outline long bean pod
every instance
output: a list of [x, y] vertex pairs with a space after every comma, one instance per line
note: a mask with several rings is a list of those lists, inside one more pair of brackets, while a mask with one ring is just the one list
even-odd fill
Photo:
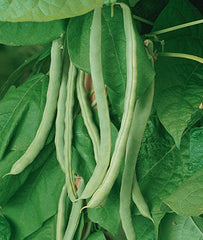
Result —
[[[135, 101], [136, 90], [137, 82], [137, 56], [136, 51], [137, 47], [136, 44], [136, 40], [132, 23], [131, 15], [130, 10], [127, 5], [120, 3], [123, 10], [124, 27], [126, 39], [126, 50], [127, 72], [127, 82], [125, 96], [124, 110], [120, 128], [116, 142], [114, 151], [112, 157], [110, 166], [102, 183], [98, 189], [94, 194], [88, 203], [87, 207], [91, 208], [98, 207], [104, 200], [108, 195], [119, 173], [123, 157], [125, 152], [128, 135], [132, 120]], [[133, 60], [134, 56], [136, 58]]]
[[91, 111], [88, 101], [86, 92], [84, 86], [84, 72], [80, 71], [79, 72], [76, 85], [77, 91], [77, 95], [81, 109], [82, 116], [89, 135], [92, 141], [94, 152], [96, 162], [98, 162], [99, 149], [100, 143], [98, 130], [93, 120], [92, 112]]
[[[83, 200], [81, 199], [76, 202], [73, 202], [72, 205], [71, 213], [70, 214], [68, 223], [63, 240], [71, 240], [73, 239], [79, 223], [81, 215], [81, 211], [80, 211], [83, 204]], [[85, 180], [81, 179], [79, 189], [78, 187], [77, 195], [80, 196], [84, 188], [84, 181]]]
[[63, 172], [65, 172], [65, 168], [64, 151], [64, 140], [65, 122], [64, 123], [65, 115], [65, 110], [67, 93], [67, 89], [68, 71], [68, 61], [67, 54], [64, 54], [64, 59], [63, 68], [62, 77], [59, 95], [57, 106], [56, 124], [55, 139], [55, 143], [56, 149], [57, 159], [60, 165]]
[[73, 114], [74, 100], [74, 96], [76, 84], [76, 77], [77, 71], [74, 65], [70, 62], [69, 72], [68, 76], [67, 89], [66, 108], [65, 115], [65, 123], [64, 144], [64, 149], [65, 165], [66, 183], [68, 194], [69, 197], [72, 202], [75, 201], [75, 200], [77, 196], [74, 181], [72, 167], [72, 150], [73, 124]]
[[[154, 87], [154, 83], [152, 83], [145, 93], [141, 98], [137, 100], [134, 113], [133, 121], [131, 127], [127, 144], [125, 160], [125, 165], [123, 173], [121, 188], [120, 195], [120, 214], [121, 218], [122, 226], [126, 235], [127, 239], [131, 240], [135, 239], [135, 233], [134, 228], [132, 222], [132, 218], [130, 208], [132, 192], [133, 178], [136, 182], [136, 178], [134, 178], [135, 170], [137, 159], [141, 144], [143, 135], [151, 110], [153, 99]], [[140, 197], [141, 192], [136, 190], [140, 188], [134, 188], [134, 194], [136, 201], [138, 209], [140, 209], [142, 214], [144, 213], [144, 215], [151, 219], [150, 212], [149, 214], [149, 209], [146, 209], [146, 204]]]
[[65, 220], [66, 216], [65, 218], [66, 203], [67, 191], [66, 184], [65, 184], [62, 189], [59, 201], [58, 208], [57, 220], [56, 233], [56, 240], [63, 240], [64, 235], [65, 231]]
[[91, 27], [90, 40], [90, 63], [92, 79], [96, 98], [99, 119], [100, 133], [100, 146], [99, 151], [98, 162], [91, 177], [88, 182], [82, 194], [81, 198], [86, 199], [90, 197], [97, 189], [101, 183], [106, 173], [107, 169], [109, 165], [111, 148], [111, 136], [110, 121], [108, 105], [106, 94], [105, 87], [102, 70], [101, 45], [101, 7], [99, 7], [94, 10], [94, 13]]
[[43, 114], [42, 119], [36, 134], [32, 142], [26, 151], [21, 157], [21, 158], [14, 163], [9, 174], [18, 174], [22, 172], [26, 167], [32, 163], [44, 146], [54, 120], [56, 111], [58, 95], [59, 93], [61, 78], [62, 66], [63, 38], [58, 39], [53, 41], [51, 51], [51, 56], [50, 75], [48, 88], [47, 93], [47, 98]]

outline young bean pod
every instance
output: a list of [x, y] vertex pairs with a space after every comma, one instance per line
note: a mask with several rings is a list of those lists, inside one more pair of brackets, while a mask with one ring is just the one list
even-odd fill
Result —
[[66, 203], [67, 191], [66, 184], [65, 184], [62, 189], [59, 201], [58, 208], [57, 220], [56, 233], [56, 240], [63, 240], [64, 235], [65, 231], [65, 219]]
[[101, 45], [101, 8], [99, 7], [94, 10], [94, 11], [90, 35], [90, 63], [92, 79], [96, 97], [100, 129], [100, 146], [99, 151], [98, 162], [91, 177], [86, 186], [82, 194], [81, 198], [86, 199], [92, 196], [92, 195], [97, 189], [101, 183], [106, 173], [107, 169], [109, 165], [111, 148], [111, 136], [110, 119], [105, 87], [102, 70]]
[[47, 98], [43, 114], [42, 119], [34, 139], [26, 151], [21, 157], [21, 158], [14, 163], [9, 174], [18, 174], [22, 172], [26, 167], [32, 163], [44, 146], [53, 123], [55, 116], [60, 86], [61, 79], [62, 65], [63, 40], [61, 37], [60, 39], [54, 40], [52, 44], [51, 52], [51, 56], [50, 75], [48, 88], [47, 93]]
[[64, 144], [64, 149], [65, 165], [66, 183], [68, 194], [69, 197], [72, 202], [76, 200], [77, 195], [74, 182], [72, 167], [72, 147], [73, 127], [73, 118], [74, 96], [76, 84], [76, 77], [77, 71], [75, 67], [71, 61], [70, 63], [69, 72], [68, 76], [67, 89], [66, 108], [65, 115], [65, 123]]
[[[138, 99], [136, 103], [133, 120], [131, 127], [127, 144], [125, 160], [125, 165], [123, 173], [121, 188], [120, 195], [120, 214], [121, 218], [122, 226], [126, 235], [127, 239], [131, 240], [135, 239], [135, 233], [134, 228], [132, 222], [132, 218], [130, 208], [132, 192], [133, 178], [135, 173], [135, 169], [138, 155], [140, 148], [144, 131], [150, 114], [153, 100], [154, 87], [154, 83], [152, 83], [141, 98]], [[135, 196], [137, 208], [141, 210], [141, 214], [143, 214], [151, 219], [151, 216], [148, 209], [146, 203], [141, 200], [140, 196], [141, 192], [135, 190], [139, 190], [139, 186], [137, 184], [138, 188], [133, 188], [134, 192], [133, 195]], [[136, 182], [136, 177], [134, 179]], [[136, 185], [133, 186], [136, 187]]]
[[57, 159], [60, 165], [63, 172], [65, 172], [64, 150], [64, 140], [65, 122], [64, 123], [65, 115], [65, 110], [67, 93], [67, 89], [68, 71], [68, 61], [67, 54], [64, 54], [64, 60], [63, 67], [62, 78], [59, 95], [57, 106], [56, 125], [55, 139], [55, 143], [56, 149]]
[[110, 166], [102, 183], [98, 189], [94, 194], [88, 203], [87, 207], [91, 208], [98, 207], [104, 200], [108, 195], [119, 173], [123, 157], [125, 152], [128, 135], [132, 120], [135, 101], [136, 90], [137, 82], [137, 65], [136, 44], [136, 40], [132, 23], [131, 15], [129, 7], [121, 2], [120, 6], [122, 7], [123, 11], [124, 27], [126, 39], [126, 49], [127, 71], [127, 83], [125, 95], [124, 111], [120, 128], [116, 142], [114, 151], [112, 157]]
[[[71, 240], [73, 239], [79, 223], [81, 215], [81, 211], [80, 211], [83, 204], [83, 200], [82, 199], [75, 202], [73, 202], [73, 203], [67, 227], [63, 240]], [[79, 187], [77, 193], [77, 194], [80, 198], [80, 196], [84, 188], [84, 181], [85, 180], [81, 179]]]
[[81, 109], [82, 116], [89, 135], [92, 141], [94, 152], [96, 162], [98, 162], [99, 149], [100, 143], [98, 130], [93, 120], [92, 112], [91, 111], [88, 101], [86, 92], [84, 86], [84, 73], [83, 71], [79, 71], [76, 87], [77, 89], [77, 95]]

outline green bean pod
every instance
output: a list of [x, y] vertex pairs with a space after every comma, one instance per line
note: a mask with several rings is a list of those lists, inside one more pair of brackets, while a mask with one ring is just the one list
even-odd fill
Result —
[[112, 157], [110, 166], [102, 183], [98, 189], [94, 194], [88, 203], [87, 208], [91, 208], [98, 207], [104, 200], [108, 195], [119, 173], [123, 157], [125, 153], [126, 145], [128, 137], [129, 130], [132, 122], [136, 91], [137, 81], [137, 51], [136, 40], [133, 27], [130, 10], [128, 6], [121, 3], [120, 6], [122, 7], [123, 11], [124, 27], [126, 39], [126, 50], [127, 72], [127, 82], [125, 95], [124, 110], [121, 125], [116, 142], [114, 151]]
[[[121, 188], [120, 195], [120, 214], [121, 218], [122, 226], [126, 235], [127, 239], [131, 240], [135, 239], [135, 233], [134, 228], [132, 222], [132, 218], [130, 208], [132, 192], [133, 178], [135, 182], [136, 180], [135, 169], [138, 155], [140, 148], [144, 132], [151, 110], [153, 100], [154, 88], [154, 81], [149, 87], [141, 98], [137, 100], [134, 113], [133, 121], [131, 127], [127, 144], [125, 160], [125, 165], [123, 173]], [[142, 215], [146, 216], [151, 219], [151, 215], [147, 206], [143, 198], [139, 189], [139, 185], [134, 185], [133, 193], [135, 200], [136, 204]]]
[[56, 124], [55, 139], [55, 143], [56, 149], [57, 159], [60, 165], [63, 172], [65, 172], [65, 168], [64, 151], [64, 140], [65, 122], [64, 123], [65, 115], [65, 110], [67, 93], [67, 89], [68, 73], [68, 61], [67, 54], [64, 54], [64, 62], [63, 67], [62, 78], [59, 95], [57, 106]]
[[59, 37], [59, 39], [53, 41], [51, 51], [51, 56], [50, 75], [48, 88], [47, 93], [47, 98], [43, 114], [42, 119], [36, 134], [32, 142], [26, 151], [21, 157], [20, 159], [16, 161], [12, 167], [10, 173], [7, 175], [13, 175], [21, 173], [26, 167], [32, 163], [44, 146], [53, 123], [55, 116], [60, 86], [61, 78], [62, 67], [63, 39]]
[[98, 130], [93, 120], [93, 116], [89, 105], [86, 92], [84, 86], [84, 73], [83, 71], [79, 71], [76, 87], [77, 91], [77, 95], [78, 99], [81, 109], [82, 116], [89, 135], [92, 141], [94, 152], [96, 162], [98, 162], [99, 150], [100, 143]]
[[65, 123], [64, 144], [64, 149], [65, 165], [66, 183], [68, 194], [69, 197], [72, 202], [76, 200], [77, 195], [74, 182], [72, 167], [72, 150], [73, 124], [73, 114], [74, 100], [74, 96], [76, 84], [76, 77], [77, 71], [74, 65], [70, 61], [69, 74], [68, 72], [67, 92], [66, 104], [65, 117]]
[[95, 168], [93, 173], [86, 186], [81, 196], [82, 199], [86, 199], [92, 196], [92, 195], [97, 189], [101, 183], [106, 173], [107, 169], [109, 165], [111, 148], [111, 135], [110, 120], [108, 104], [106, 94], [105, 86], [103, 76], [102, 68], [101, 45], [101, 7], [99, 7], [94, 10], [94, 13], [91, 27], [90, 38], [90, 63], [92, 79], [96, 98], [99, 119], [100, 131], [100, 145], [99, 152], [98, 161]]
[[66, 184], [65, 184], [62, 189], [59, 201], [58, 208], [57, 220], [56, 233], [56, 240], [63, 240], [64, 235], [65, 231], [65, 219], [66, 203], [67, 191]]
[[[73, 239], [79, 223], [81, 215], [81, 208], [83, 204], [83, 200], [82, 199], [75, 202], [73, 202], [72, 205], [71, 213], [70, 214], [68, 223], [63, 240], [71, 240]], [[80, 196], [84, 188], [84, 181], [85, 180], [81, 179], [80, 185], [77, 192], [77, 195]]]

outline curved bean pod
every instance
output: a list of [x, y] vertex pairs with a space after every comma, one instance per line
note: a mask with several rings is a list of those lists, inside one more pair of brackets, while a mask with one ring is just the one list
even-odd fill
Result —
[[56, 240], [63, 240], [65, 229], [65, 217], [66, 203], [67, 191], [66, 184], [65, 184], [62, 189], [59, 201], [58, 208], [57, 220], [56, 233]]
[[86, 92], [84, 86], [84, 73], [83, 71], [79, 71], [79, 72], [76, 85], [77, 93], [77, 95], [81, 109], [82, 114], [85, 125], [87, 129], [89, 135], [92, 141], [93, 145], [95, 158], [96, 162], [98, 162], [99, 149], [100, 143], [98, 130], [95, 124], [94, 123], [92, 113], [90, 108], [89, 105]]
[[77, 71], [74, 65], [70, 61], [69, 74], [68, 72], [67, 92], [66, 104], [65, 119], [65, 123], [64, 144], [64, 150], [65, 164], [66, 184], [67, 189], [69, 198], [72, 202], [76, 200], [77, 193], [76, 192], [73, 176], [72, 167], [72, 146], [73, 128], [72, 130], [73, 124], [73, 113], [74, 101], [74, 97], [76, 82], [76, 77]]
[[[154, 90], [154, 81], [149, 87], [141, 98], [137, 100], [134, 113], [133, 121], [131, 127], [127, 144], [125, 160], [125, 165], [123, 173], [121, 188], [120, 195], [120, 214], [121, 218], [122, 226], [126, 235], [127, 239], [131, 240], [135, 239], [135, 233], [134, 228], [132, 223], [132, 219], [130, 207], [131, 201], [132, 192], [133, 178], [134, 176], [134, 181], [136, 182], [135, 170], [137, 159], [141, 144], [144, 132], [151, 110], [153, 100]], [[133, 193], [133, 197], [138, 208], [141, 214], [148, 217], [148, 218], [152, 219], [148, 208], [145, 202], [139, 189], [139, 185], [134, 183]]]
[[128, 135], [132, 120], [135, 101], [136, 90], [137, 82], [137, 66], [136, 55], [137, 57], [136, 50], [136, 41], [133, 27], [132, 22], [130, 10], [126, 4], [120, 4], [123, 9], [124, 27], [126, 39], [126, 48], [127, 70], [127, 82], [125, 96], [124, 111], [120, 128], [116, 142], [114, 151], [112, 157], [110, 166], [102, 183], [98, 189], [94, 194], [88, 203], [87, 208], [91, 208], [98, 207], [108, 195], [119, 173], [123, 157], [125, 152]]
[[92, 195], [97, 189], [101, 183], [106, 173], [107, 169], [109, 165], [111, 148], [111, 136], [110, 119], [107, 99], [106, 94], [105, 87], [102, 70], [101, 47], [101, 8], [99, 7], [94, 10], [94, 13], [91, 27], [90, 38], [90, 63], [92, 79], [96, 98], [97, 104], [98, 114], [100, 121], [99, 120], [100, 130], [100, 147], [99, 151], [98, 162], [91, 177], [88, 182], [81, 196], [82, 199], [86, 199], [92, 196]]
[[42, 119], [34, 139], [26, 151], [21, 157], [21, 158], [14, 163], [9, 174], [13, 174], [13, 175], [21, 173], [26, 167], [32, 163], [44, 146], [54, 120], [56, 111], [58, 95], [59, 93], [61, 79], [62, 65], [63, 40], [61, 37], [60, 39], [54, 40], [52, 44], [51, 52], [51, 56], [50, 75], [48, 88], [47, 93], [47, 98], [43, 114]]
[[[82, 199], [75, 202], [73, 202], [73, 203], [67, 227], [63, 240], [71, 240], [73, 239], [78, 226], [81, 215], [81, 211], [80, 211], [83, 204], [83, 200]], [[79, 189], [78, 187], [77, 195], [80, 196], [84, 188], [84, 181], [85, 180], [81, 179]]]
[[56, 149], [57, 159], [60, 165], [63, 172], [65, 172], [64, 152], [64, 137], [65, 125], [64, 121], [65, 115], [65, 109], [67, 93], [67, 89], [68, 71], [68, 63], [67, 54], [65, 54], [64, 59], [63, 70], [62, 74], [62, 78], [59, 95], [57, 106], [56, 124], [55, 139], [55, 143]]

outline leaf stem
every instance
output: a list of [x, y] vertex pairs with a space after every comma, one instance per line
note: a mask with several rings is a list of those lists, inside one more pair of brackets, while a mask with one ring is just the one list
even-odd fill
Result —
[[188, 27], [196, 25], [201, 24], [203, 23], [203, 19], [199, 19], [201, 20], [198, 20], [190, 22], [183, 24], [178, 25], [171, 27], [156, 31], [149, 34], [144, 35], [147, 37], [151, 37], [157, 35], [162, 34], [173, 31]]
[[178, 53], [164, 52], [160, 52], [159, 54], [158, 52], [158, 56], [165, 57], [170, 57], [183, 58], [193, 60], [199, 62], [203, 64], [203, 58], [196, 56], [182, 53]]
[[133, 19], [137, 20], [146, 24], [153, 26], [153, 22], [150, 21], [144, 18], [140, 17], [136, 15], [133, 15]]

